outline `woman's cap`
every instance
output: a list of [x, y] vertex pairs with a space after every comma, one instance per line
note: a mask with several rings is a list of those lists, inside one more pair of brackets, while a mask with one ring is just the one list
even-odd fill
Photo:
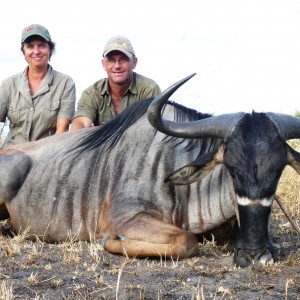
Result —
[[47, 42], [51, 41], [51, 37], [49, 31], [44, 27], [40, 25], [36, 24], [32, 24], [23, 29], [21, 37], [21, 43], [22, 43], [28, 38], [31, 36], [36, 35], [40, 36], [46, 40]]

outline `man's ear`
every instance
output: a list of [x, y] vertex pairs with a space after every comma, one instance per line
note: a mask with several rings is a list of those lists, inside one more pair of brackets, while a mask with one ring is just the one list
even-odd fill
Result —
[[131, 69], [135, 69], [135, 67], [136, 67], [138, 62], [138, 58], [134, 56], [132, 60], [133, 64], [133, 68]]

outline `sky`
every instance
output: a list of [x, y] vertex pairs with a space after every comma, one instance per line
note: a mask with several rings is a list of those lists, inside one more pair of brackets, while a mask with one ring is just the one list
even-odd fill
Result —
[[300, 0], [187, 0], [183, 1], [157, 0], [146, 1], [142, 0], [112, 1], [90, 0], [54, 0], [50, 1], [22, 0], [0, 0], [0, 33], [1, 37], [0, 58], [0, 81], [11, 75], [22, 71], [27, 66], [20, 49], [20, 39], [23, 28], [34, 23], [47, 27], [56, 45], [56, 52], [50, 63], [56, 70], [71, 76], [75, 82], [78, 100], [83, 90], [106, 75], [101, 66], [102, 51], [107, 40], [114, 35], [124, 35], [131, 40], [139, 63], [134, 71], [153, 79], [159, 84], [162, 90], [192, 73], [197, 74], [185, 84], [170, 99], [204, 113], [211, 113], [215, 115], [242, 111], [275, 112], [291, 114], [300, 111]]

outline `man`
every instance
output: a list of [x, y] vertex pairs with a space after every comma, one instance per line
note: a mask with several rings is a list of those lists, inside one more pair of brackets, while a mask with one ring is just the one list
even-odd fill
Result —
[[107, 73], [108, 77], [101, 79], [85, 90], [79, 100], [76, 113], [72, 123], [71, 130], [76, 130], [93, 126], [103, 125], [133, 103], [146, 98], [154, 97], [160, 93], [160, 88], [156, 82], [133, 71], [136, 66], [138, 61], [131, 43], [126, 37], [120, 36], [115, 36], [108, 41], [103, 52], [102, 66]]

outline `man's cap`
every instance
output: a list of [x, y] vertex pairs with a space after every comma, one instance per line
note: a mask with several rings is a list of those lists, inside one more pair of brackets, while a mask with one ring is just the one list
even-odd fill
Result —
[[130, 40], [123, 36], [114, 36], [108, 41], [104, 48], [103, 55], [103, 57], [107, 56], [107, 54], [113, 51], [119, 51], [123, 53], [130, 58], [136, 55], [135, 54], [135, 53], [132, 45], [130, 41]]
[[51, 37], [49, 31], [44, 27], [40, 25], [36, 24], [32, 24], [23, 29], [21, 37], [21, 43], [22, 43], [28, 38], [31, 36], [36, 35], [40, 36], [46, 40], [47, 42], [51, 41]]

